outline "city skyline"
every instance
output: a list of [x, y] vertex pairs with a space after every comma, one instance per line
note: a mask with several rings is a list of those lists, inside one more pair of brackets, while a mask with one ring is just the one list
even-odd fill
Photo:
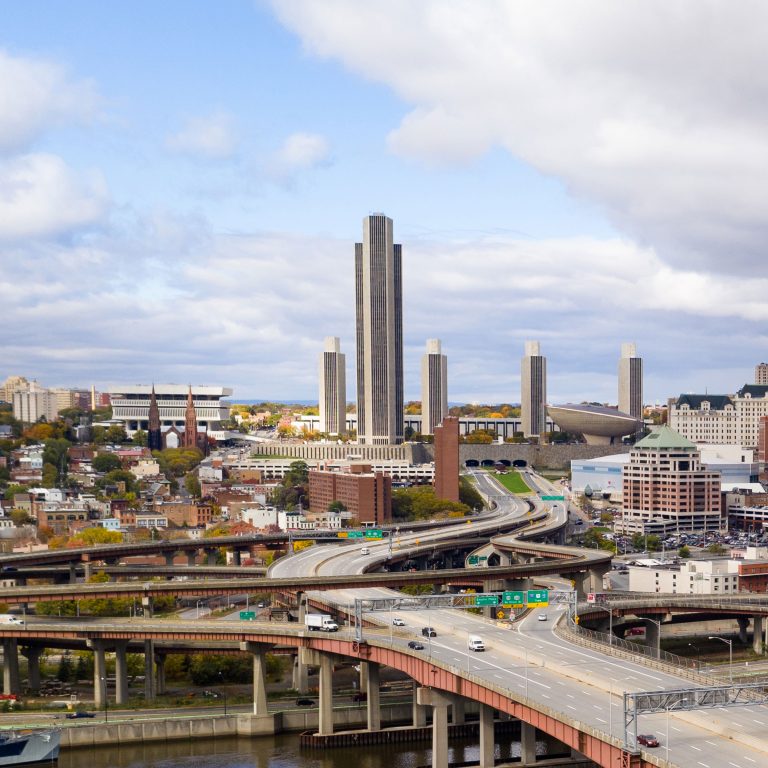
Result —
[[336, 2], [324, 9], [303, 0], [270, 3], [234, 0], [212, 14], [205, 4], [136, 2], [127, 7], [75, 0], [63, 7], [33, 0], [5, 4], [0, 39], [0, 102], [14, 106], [0, 113], [0, 296], [9, 323], [0, 341], [0, 378], [21, 374], [52, 386], [108, 387], [126, 381], [221, 382], [242, 398], [313, 399], [317, 397], [316, 360], [324, 336], [340, 336], [342, 349], [354, 349], [354, 281], [347, 264], [362, 215], [382, 209], [395, 221], [403, 249], [405, 398], [419, 399], [423, 339], [439, 337], [451, 362], [451, 402], [515, 402], [521, 390], [518, 361], [524, 340], [538, 338], [547, 352], [550, 402], [615, 401], [616, 349], [629, 338], [642, 350], [646, 404], [689, 392], [728, 392], [752, 380], [754, 365], [768, 357], [768, 281], [762, 255], [767, 147], [761, 96], [768, 54], [754, 32], [768, 20], [768, 9], [714, 2], [703, 15], [691, 1], [678, 13], [662, 2], [606, 10], [592, 4], [487, 2], [469, 14], [459, 2], [389, 3], [384, 26], [377, 3]]

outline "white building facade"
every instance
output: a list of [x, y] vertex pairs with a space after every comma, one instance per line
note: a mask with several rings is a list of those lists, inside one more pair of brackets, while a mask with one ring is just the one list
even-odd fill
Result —
[[336, 337], [326, 337], [323, 351], [320, 356], [319, 363], [319, 432], [336, 435], [346, 432], [346, 359], [340, 348], [340, 339]]

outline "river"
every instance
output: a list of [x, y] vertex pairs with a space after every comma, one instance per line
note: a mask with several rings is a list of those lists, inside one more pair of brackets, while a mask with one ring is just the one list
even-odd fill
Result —
[[[279, 736], [250, 739], [240, 738], [152, 743], [88, 749], [62, 750], [58, 764], [59, 768], [139, 768], [419, 768], [431, 765], [431, 745], [427, 742], [409, 745], [405, 744], [322, 750], [300, 750], [298, 734], [284, 734]], [[451, 745], [449, 761], [459, 763], [479, 760], [479, 750], [476, 743], [455, 741]], [[519, 743], [505, 741], [496, 745], [497, 757], [511, 757], [519, 755]]]

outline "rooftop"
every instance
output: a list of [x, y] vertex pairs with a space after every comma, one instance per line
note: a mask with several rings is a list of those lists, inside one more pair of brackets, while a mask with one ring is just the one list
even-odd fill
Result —
[[668, 450], [670, 449], [692, 451], [698, 450], [696, 445], [668, 426], [664, 425], [657, 430], [651, 433], [635, 444], [634, 449], [641, 449]]

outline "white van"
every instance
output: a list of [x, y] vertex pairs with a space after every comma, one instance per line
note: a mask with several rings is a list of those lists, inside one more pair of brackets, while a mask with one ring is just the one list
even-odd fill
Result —
[[370, 554], [370, 550], [369, 547], [365, 546], [361, 548], [361, 555], [368, 555]]
[[485, 647], [484, 643], [481, 637], [474, 635], [470, 635], [468, 639], [468, 649], [477, 652], [484, 651]]

